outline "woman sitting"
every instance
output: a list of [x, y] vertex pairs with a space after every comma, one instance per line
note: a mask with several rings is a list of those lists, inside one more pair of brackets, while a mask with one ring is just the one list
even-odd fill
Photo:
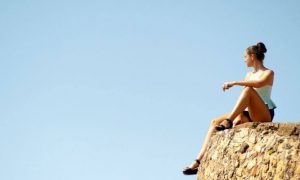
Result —
[[183, 170], [183, 174], [190, 175], [197, 174], [198, 168], [204, 155], [210, 141], [212, 134], [216, 131], [220, 131], [231, 128], [239, 124], [250, 122], [272, 122], [274, 115], [274, 110], [276, 106], [273, 102], [270, 97], [273, 83], [274, 79], [274, 72], [270, 69], [266, 68], [263, 63], [264, 57], [267, 50], [264, 44], [260, 42], [256, 45], [251, 46], [246, 49], [244, 57], [244, 60], [247, 66], [253, 68], [253, 71], [246, 74], [245, 80], [237, 81], [227, 82], [223, 84], [223, 91], [227, 90], [234, 86], [245, 86], [241, 93], [236, 103], [236, 104], [231, 112], [220, 116], [212, 120], [206, 137], [203, 145], [201, 150], [196, 159], [191, 165]]

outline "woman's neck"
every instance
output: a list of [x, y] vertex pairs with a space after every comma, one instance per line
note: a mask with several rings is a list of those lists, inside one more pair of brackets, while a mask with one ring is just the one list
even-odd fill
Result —
[[253, 71], [254, 73], [259, 71], [260, 70], [265, 70], [266, 69], [263, 64], [263, 63], [259, 61], [255, 61], [254, 65], [253, 66]]

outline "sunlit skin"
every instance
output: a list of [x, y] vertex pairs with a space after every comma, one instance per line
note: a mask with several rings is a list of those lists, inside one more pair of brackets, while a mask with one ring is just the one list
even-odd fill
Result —
[[[251, 118], [255, 122], [271, 122], [271, 116], [267, 107], [256, 91], [252, 88], [257, 88], [262, 87], [268, 85], [273, 85], [274, 72], [263, 65], [263, 61], [258, 60], [254, 54], [248, 54], [247, 51], [244, 54], [244, 61], [247, 67], [252, 67], [252, 71], [247, 73], [245, 79], [240, 81], [235, 81], [225, 82], [222, 86], [222, 90], [224, 91], [228, 90], [234, 86], [244, 86], [244, 87], [236, 103], [231, 112], [222, 115], [212, 120], [207, 134], [202, 147], [196, 159], [200, 160], [200, 164], [203, 156], [207, 148], [211, 137], [215, 131], [215, 127], [221, 124], [225, 126], [228, 126], [226, 119], [233, 120], [233, 127], [237, 125], [249, 122], [247, 117], [243, 115], [242, 111], [243, 112], [247, 107]], [[196, 168], [200, 165], [195, 161], [188, 167], [192, 168]], [[253, 77], [255, 77], [255, 80], [249, 80]]]

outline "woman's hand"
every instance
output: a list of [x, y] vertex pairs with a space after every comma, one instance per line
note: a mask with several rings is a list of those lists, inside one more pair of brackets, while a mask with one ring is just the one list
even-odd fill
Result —
[[222, 87], [223, 91], [227, 90], [235, 85], [235, 82], [225, 82]]

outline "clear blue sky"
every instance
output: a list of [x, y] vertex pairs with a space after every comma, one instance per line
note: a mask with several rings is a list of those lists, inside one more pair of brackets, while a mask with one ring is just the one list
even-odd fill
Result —
[[0, 180], [172, 180], [195, 179], [195, 177], [184, 177], [180, 171], [195, 158], [201, 146], [211, 119], [231, 110], [242, 87], [234, 88], [224, 93], [221, 89], [222, 82], [243, 79], [248, 70], [243, 61], [244, 49], [261, 41], [265, 43], [268, 50], [264, 64], [275, 71], [275, 80], [272, 97], [278, 107], [276, 111], [274, 122], [298, 122], [300, 118], [299, 110], [300, 44], [300, 1], [208, 1], [156, 0], [150, 1], [132, 0], [88, 1], [54, 0], [49, 1], [27, 0], [0, 1], [0, 6]]

